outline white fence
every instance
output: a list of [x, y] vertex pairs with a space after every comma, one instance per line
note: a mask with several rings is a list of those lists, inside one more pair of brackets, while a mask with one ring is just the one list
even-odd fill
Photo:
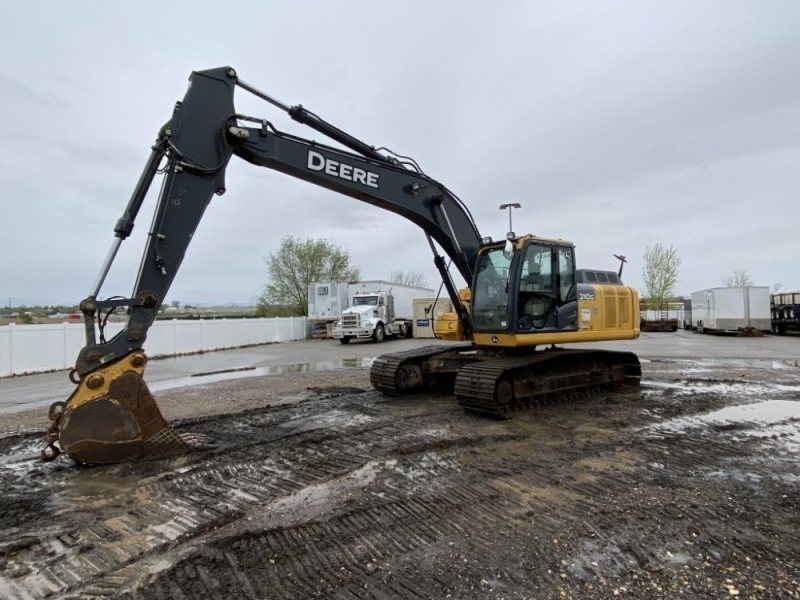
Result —
[[[307, 319], [303, 317], [284, 318], [189, 320], [161, 320], [154, 322], [149, 330], [144, 348], [151, 358], [302, 339], [307, 337]], [[0, 327], [0, 377], [29, 373], [72, 368], [79, 351], [85, 344], [84, 323], [64, 323], [56, 324], [6, 325]], [[124, 328], [124, 323], [108, 323], [105, 332], [107, 340]]]

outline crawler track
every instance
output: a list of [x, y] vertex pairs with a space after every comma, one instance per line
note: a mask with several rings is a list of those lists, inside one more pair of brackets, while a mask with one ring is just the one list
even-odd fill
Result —
[[430, 346], [380, 356], [374, 361], [370, 371], [370, 381], [376, 389], [389, 396], [400, 396], [408, 393], [441, 389], [447, 392], [454, 392], [459, 405], [471, 412], [497, 418], [508, 418], [512, 412], [534, 407], [583, 394], [619, 388], [624, 385], [638, 386], [641, 378], [641, 366], [635, 354], [627, 352], [551, 349], [508, 357], [495, 356], [466, 344], [444, 350], [439, 346]]
[[[461, 354], [473, 350], [471, 343], [448, 347], [445, 351], [442, 346], [435, 345], [382, 355], [375, 359], [370, 370], [370, 381], [375, 388], [385, 394], [392, 396], [400, 396], [411, 392], [428, 390], [440, 387], [452, 387], [452, 383], [459, 366], [470, 360]], [[450, 369], [443, 369], [440, 363], [434, 369], [428, 361], [435, 358], [438, 363], [454, 361]]]
[[455, 380], [455, 394], [459, 405], [472, 412], [498, 418], [508, 418], [511, 412], [542, 405], [584, 393], [591, 393], [618, 388], [624, 385], [638, 386], [641, 378], [641, 367], [638, 359], [633, 353], [621, 352], [555, 349], [540, 352], [525, 357], [477, 361], [462, 368]]

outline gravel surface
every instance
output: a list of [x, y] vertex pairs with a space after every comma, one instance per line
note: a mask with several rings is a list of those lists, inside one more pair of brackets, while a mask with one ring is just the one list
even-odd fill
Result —
[[62, 458], [46, 465], [35, 460], [43, 427], [41, 411], [9, 415], [0, 436], [0, 567], [0, 597], [17, 598], [496, 598], [800, 598], [800, 368], [778, 362], [748, 363], [667, 359], [646, 361], [642, 388], [583, 398], [522, 413], [507, 421], [488, 420], [461, 411], [451, 396], [418, 395], [394, 400], [371, 390], [367, 367], [256, 377], [158, 393], [159, 405], [178, 430], [214, 441], [214, 449], [174, 459], [83, 469]]

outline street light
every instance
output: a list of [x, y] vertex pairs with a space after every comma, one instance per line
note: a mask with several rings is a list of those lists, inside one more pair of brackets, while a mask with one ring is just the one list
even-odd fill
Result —
[[502, 210], [508, 209], [509, 219], [509, 230], [507, 235], [507, 239], [513, 239], [514, 235], [512, 225], [512, 209], [517, 207], [517, 209], [521, 208], [521, 204], [517, 203], [510, 203], [506, 204], [501, 204], [499, 208]]
[[514, 247], [512, 241], [515, 237], [512, 226], [512, 209], [515, 208], [519, 209], [522, 206], [518, 203], [500, 204], [500, 210], [508, 209], [509, 215], [509, 230], [506, 236], [506, 240], [503, 252], [505, 258], [510, 261], [513, 257]]

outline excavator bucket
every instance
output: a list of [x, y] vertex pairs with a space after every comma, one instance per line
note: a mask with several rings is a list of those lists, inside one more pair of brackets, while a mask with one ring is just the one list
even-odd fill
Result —
[[76, 389], [66, 402], [59, 417], [58, 436], [61, 448], [76, 462], [88, 464], [109, 464], [145, 458], [157, 458], [173, 456], [190, 452], [192, 448], [169, 424], [163, 416], [143, 378], [145, 358], [140, 352], [84, 376]]

